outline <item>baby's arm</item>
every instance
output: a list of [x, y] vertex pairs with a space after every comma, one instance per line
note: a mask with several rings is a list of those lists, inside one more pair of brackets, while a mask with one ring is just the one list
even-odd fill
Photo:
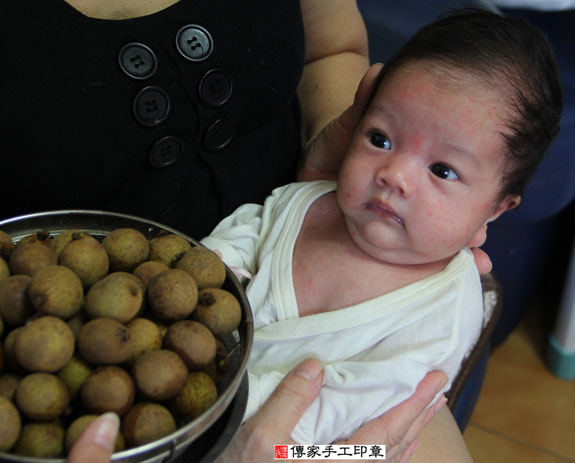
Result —
[[232, 214], [221, 221], [210, 235], [201, 240], [202, 244], [218, 253], [224, 262], [230, 267], [237, 267], [253, 274], [256, 269], [256, 265], [257, 253], [260, 235], [261, 219], [261, 214], [262, 206], [252, 204], [248, 204], [241, 207]]

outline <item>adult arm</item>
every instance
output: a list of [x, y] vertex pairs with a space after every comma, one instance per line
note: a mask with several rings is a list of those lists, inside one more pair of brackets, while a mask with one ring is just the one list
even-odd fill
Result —
[[300, 0], [304, 25], [306, 50], [304, 71], [298, 89], [298, 94], [302, 110], [302, 144], [305, 148], [329, 122], [339, 117], [352, 103], [359, 83], [369, 66], [366, 28], [363, 19], [354, 0]]
[[460, 431], [450, 411], [447, 407], [442, 407], [435, 415], [419, 436], [419, 445], [413, 454], [410, 463], [416, 463], [423, 462], [427, 463], [435, 461], [445, 463], [471, 463], [473, 460], [467, 448]]

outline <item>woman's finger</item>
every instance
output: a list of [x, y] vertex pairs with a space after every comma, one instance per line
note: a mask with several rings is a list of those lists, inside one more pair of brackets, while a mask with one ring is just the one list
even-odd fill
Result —
[[118, 415], [111, 412], [102, 415], [90, 423], [78, 439], [70, 451], [67, 460], [70, 463], [108, 463], [112, 455], [116, 438], [119, 430], [120, 422]]

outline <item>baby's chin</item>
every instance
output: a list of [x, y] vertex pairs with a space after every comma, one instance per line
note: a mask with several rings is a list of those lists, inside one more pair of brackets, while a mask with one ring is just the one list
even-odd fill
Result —
[[419, 247], [409, 240], [404, 232], [379, 221], [374, 221], [363, 227], [356, 227], [353, 221], [346, 221], [348, 232], [355, 245], [365, 254], [373, 259], [389, 265], [404, 266], [426, 266], [430, 265], [445, 266], [460, 250], [453, 247], [437, 249], [424, 243]]
[[401, 267], [427, 267], [441, 269], [445, 267], [455, 256], [460, 251], [449, 251], [442, 254], [437, 254], [431, 255], [424, 253], [418, 253], [409, 249], [393, 249], [374, 246], [366, 243], [356, 243], [359, 248], [367, 255], [373, 259], [385, 264]]

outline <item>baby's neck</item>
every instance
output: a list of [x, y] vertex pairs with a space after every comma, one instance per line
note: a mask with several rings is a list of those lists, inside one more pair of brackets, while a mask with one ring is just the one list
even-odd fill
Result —
[[335, 310], [361, 303], [400, 288], [443, 270], [448, 262], [436, 262], [420, 265], [406, 265], [392, 264], [375, 259], [358, 248], [349, 235], [345, 222], [335, 199], [335, 194], [327, 194], [318, 199], [308, 211], [298, 237], [294, 251], [293, 262], [293, 277], [296, 296], [300, 316]]

